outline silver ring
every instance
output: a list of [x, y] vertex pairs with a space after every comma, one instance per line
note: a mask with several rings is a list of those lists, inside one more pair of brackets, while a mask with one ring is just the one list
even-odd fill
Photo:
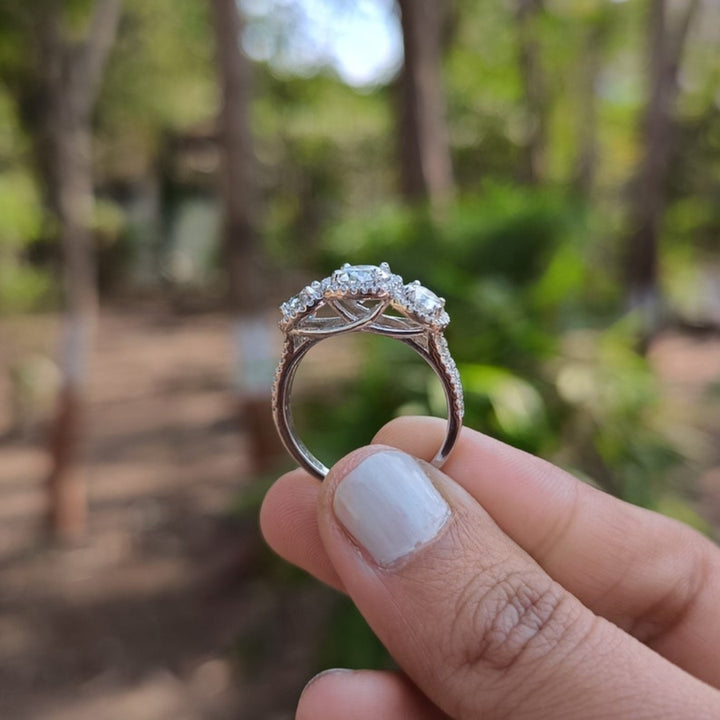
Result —
[[[285, 447], [297, 462], [314, 476], [324, 479], [329, 469], [309, 451], [296, 432], [290, 405], [290, 396], [296, 371], [302, 359], [313, 346], [327, 338], [350, 332], [364, 332], [395, 338], [412, 347], [432, 368], [442, 382], [448, 406], [448, 422], [445, 440], [432, 461], [433, 466], [441, 467], [449, 455], [459, 435], [464, 411], [463, 394], [458, 370], [450, 354], [443, 332], [450, 320], [444, 308], [445, 301], [416, 281], [406, 285], [400, 276], [392, 273], [386, 262], [378, 266], [346, 264], [321, 281], [315, 281], [280, 306], [282, 316], [280, 327], [285, 336], [281, 359], [276, 372], [272, 396], [272, 407], [275, 424]], [[396, 314], [385, 314], [392, 309]]]

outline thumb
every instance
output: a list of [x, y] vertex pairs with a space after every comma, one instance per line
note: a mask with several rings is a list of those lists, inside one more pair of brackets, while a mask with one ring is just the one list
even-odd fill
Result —
[[583, 606], [498, 528], [481, 506], [463, 488], [443, 473], [397, 450], [377, 445], [354, 452], [335, 466], [324, 483], [319, 501], [319, 527], [325, 548], [344, 586], [381, 640], [412, 680], [437, 706], [457, 720], [468, 718], [648, 718], [718, 718], [720, 695]]

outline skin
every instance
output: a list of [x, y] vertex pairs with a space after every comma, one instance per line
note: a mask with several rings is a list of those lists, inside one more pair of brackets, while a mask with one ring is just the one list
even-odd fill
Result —
[[444, 437], [444, 421], [427, 418], [400, 418], [382, 429], [371, 446], [359, 449], [340, 461], [322, 484], [300, 469], [282, 476], [267, 493], [261, 512], [261, 525], [268, 543], [282, 556], [350, 596], [403, 670], [403, 674], [363, 671], [327, 672], [309, 682], [299, 701], [296, 720], [397, 720], [474, 719], [551, 720], [720, 718], [720, 548], [687, 526], [608, 496], [546, 462], [466, 428], [442, 472], [426, 466], [426, 472], [452, 509], [452, 517], [437, 537], [392, 568], [378, 567], [345, 531], [332, 510], [336, 486], [366, 455], [391, 447], [428, 461]]

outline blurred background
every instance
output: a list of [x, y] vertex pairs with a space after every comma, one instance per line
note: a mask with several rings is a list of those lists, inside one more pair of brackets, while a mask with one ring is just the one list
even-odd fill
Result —
[[[394, 271], [444, 295], [453, 321], [447, 335], [467, 392], [467, 424], [549, 459], [613, 494], [684, 520], [713, 537], [720, 524], [720, 3], [706, 0], [0, 0], [0, 716], [16, 720], [291, 718], [299, 690], [313, 673], [327, 666], [386, 667], [393, 663], [346, 600], [274, 557], [259, 537], [256, 515], [264, 492], [278, 471], [292, 466], [276, 440], [269, 411], [270, 383], [280, 349], [277, 303], [344, 263], [389, 263]], [[368, 440], [385, 421], [401, 413], [445, 413], [443, 393], [427, 367], [407, 347], [380, 338], [351, 336], [314, 349], [299, 373], [295, 410], [304, 439], [327, 463]]]

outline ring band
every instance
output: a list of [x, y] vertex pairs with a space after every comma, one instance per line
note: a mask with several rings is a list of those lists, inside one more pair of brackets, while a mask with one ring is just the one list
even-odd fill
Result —
[[[439, 377], [445, 393], [448, 409], [446, 438], [432, 461], [433, 466], [441, 467], [451, 452], [461, 429], [464, 410], [463, 394], [458, 370], [450, 354], [443, 332], [450, 320], [444, 308], [445, 301], [416, 281], [406, 285], [400, 276], [392, 273], [386, 262], [378, 266], [346, 264], [321, 281], [311, 283], [281, 306], [282, 316], [280, 327], [285, 336], [281, 359], [276, 372], [272, 396], [272, 412], [278, 432], [285, 447], [297, 462], [314, 476], [324, 479], [329, 469], [309, 451], [296, 432], [291, 411], [290, 400], [294, 378], [301, 361], [310, 349], [324, 339], [345, 333], [364, 332], [395, 338], [410, 346], [426, 361]], [[389, 315], [385, 311], [393, 311], [398, 314]]]

